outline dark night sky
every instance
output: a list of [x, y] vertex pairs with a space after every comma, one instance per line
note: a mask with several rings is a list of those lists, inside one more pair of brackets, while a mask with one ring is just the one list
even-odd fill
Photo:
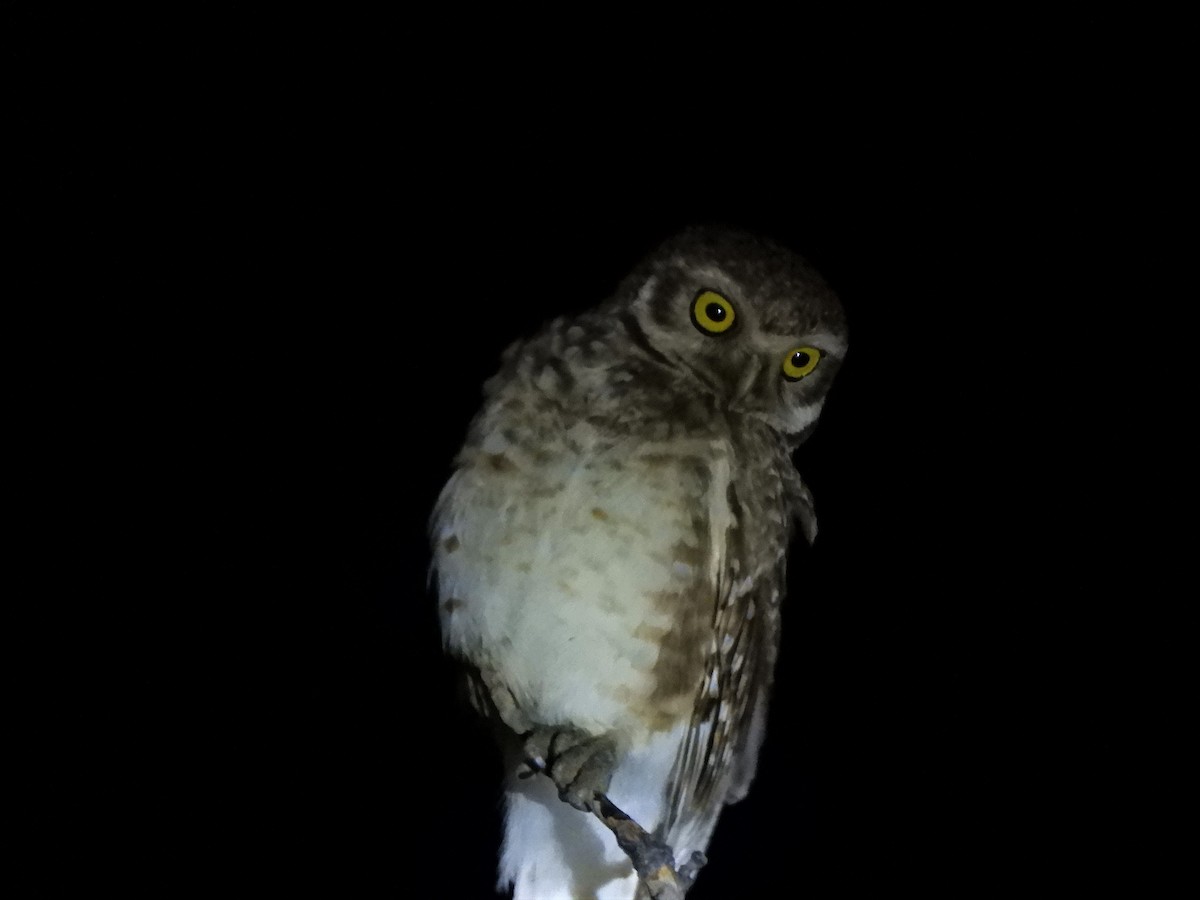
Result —
[[[769, 739], [752, 797], [725, 813], [694, 897], [755, 896], [785, 874], [810, 898], [909, 888], [928, 896], [973, 895], [1022, 884], [1048, 860], [1068, 857], [1102, 877], [1115, 863], [1084, 838], [1105, 832], [1107, 803], [1086, 787], [1115, 751], [1096, 730], [1096, 712], [1120, 693], [1115, 672], [1079, 679], [1111, 621], [1085, 608], [1073, 551], [1055, 538], [1070, 514], [1070, 487], [1047, 491], [1043, 472], [1067, 466], [1058, 327], [1105, 286], [1089, 271], [1110, 249], [1094, 139], [1112, 78], [1099, 63], [1104, 35], [1088, 28], [1018, 29], [1025, 40], [920, 47], [892, 56], [865, 88], [855, 59], [834, 55], [808, 77], [772, 69], [762, 93], [668, 77], [638, 91], [594, 80], [556, 92], [551, 65], [500, 72], [505, 53], [434, 63], [348, 42], [287, 47], [262, 14], [230, 43], [170, 42], [104, 58], [100, 78], [75, 83], [53, 116], [72, 138], [53, 143], [54, 174], [41, 189], [55, 240], [72, 248], [63, 284], [88, 284], [91, 298], [67, 328], [80, 370], [78, 438], [93, 449], [80, 490], [94, 597], [79, 631], [113, 634], [95, 683], [83, 686], [84, 731], [97, 746], [82, 831], [99, 847], [117, 815], [118, 849], [96, 853], [105, 879], [135, 892], [205, 884], [402, 897], [413, 866], [454, 877], [446, 896], [488, 897], [499, 830], [498, 761], [455, 697], [425, 582], [427, 516], [501, 349], [551, 316], [591, 306], [659, 239], [694, 221], [722, 221], [773, 235], [809, 257], [841, 295], [851, 321], [851, 352], [816, 434], [797, 456], [822, 518], [817, 546], [796, 551]], [[19, 60], [30, 84], [53, 67], [28, 54]]]

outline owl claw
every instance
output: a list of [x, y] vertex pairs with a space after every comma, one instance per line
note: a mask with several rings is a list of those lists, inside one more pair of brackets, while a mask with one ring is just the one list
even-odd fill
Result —
[[679, 868], [679, 875], [684, 884], [685, 888], [691, 886], [696, 880], [700, 871], [708, 862], [706, 855], [698, 851], [694, 851], [691, 856], [688, 862]]
[[539, 756], [525, 760], [518, 768], [517, 775], [520, 779], [527, 779], [543, 771], [546, 767], [546, 762], [543, 757]]
[[525, 762], [517, 773], [519, 777], [526, 778], [537, 772], [544, 772], [550, 776], [559, 790], [560, 799], [581, 811], [588, 811], [598, 794], [607, 791], [616, 759], [613, 741], [603, 737], [593, 737], [576, 729], [539, 728], [528, 734], [525, 740]]

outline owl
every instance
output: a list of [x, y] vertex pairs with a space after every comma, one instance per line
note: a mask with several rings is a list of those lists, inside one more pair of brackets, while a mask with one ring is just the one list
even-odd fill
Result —
[[505, 821], [497, 890], [513, 889], [515, 898], [624, 900], [645, 895], [629, 858], [592, 809], [601, 795], [673, 850], [675, 861], [701, 860], [723, 807], [745, 796], [755, 775], [779, 641], [787, 549], [796, 524], [810, 542], [817, 532], [812, 498], [792, 464], [792, 452], [812, 431], [848, 345], [844, 313], [836, 295], [804, 260], [771, 241], [732, 229], [691, 228], [666, 241], [635, 268], [611, 298], [580, 316], [561, 318], [506, 351], [432, 515], [433, 565], [445, 648], [465, 663], [475, 705], [496, 722], [506, 756]]

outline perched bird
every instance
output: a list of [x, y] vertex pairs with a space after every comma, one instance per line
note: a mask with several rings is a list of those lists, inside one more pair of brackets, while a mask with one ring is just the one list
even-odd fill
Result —
[[515, 899], [586, 898], [629, 900], [639, 889], [630, 860], [597, 817], [586, 812], [600, 793], [671, 847], [680, 864], [706, 849], [723, 806], [744, 797], [754, 777], [779, 641], [779, 611], [793, 521], [811, 542], [817, 530], [811, 495], [792, 465], [791, 453], [812, 431], [847, 347], [846, 320], [836, 295], [805, 261], [780, 245], [740, 231], [694, 227], [668, 240], [635, 268], [610, 299], [582, 315], [554, 320], [541, 333], [506, 350], [432, 516], [433, 565], [445, 646], [466, 664], [476, 706], [497, 721], [507, 756], [506, 811], [498, 890], [512, 886]]

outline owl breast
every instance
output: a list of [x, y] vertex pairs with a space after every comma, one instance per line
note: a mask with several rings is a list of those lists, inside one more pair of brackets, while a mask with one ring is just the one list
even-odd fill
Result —
[[447, 487], [439, 508], [437, 566], [441, 583], [443, 632], [450, 647], [470, 660], [497, 673], [525, 713], [545, 724], [570, 723], [598, 733], [616, 730], [632, 735], [667, 727], [690, 712], [695, 687], [702, 676], [711, 615], [718, 541], [729, 514], [723, 505], [730, 467], [725, 451], [715, 440], [703, 447], [671, 448], [629, 440], [609, 440], [582, 422], [556, 439], [538, 438], [535, 451], [525, 442], [508, 442], [495, 433], [463, 457], [463, 465]]

